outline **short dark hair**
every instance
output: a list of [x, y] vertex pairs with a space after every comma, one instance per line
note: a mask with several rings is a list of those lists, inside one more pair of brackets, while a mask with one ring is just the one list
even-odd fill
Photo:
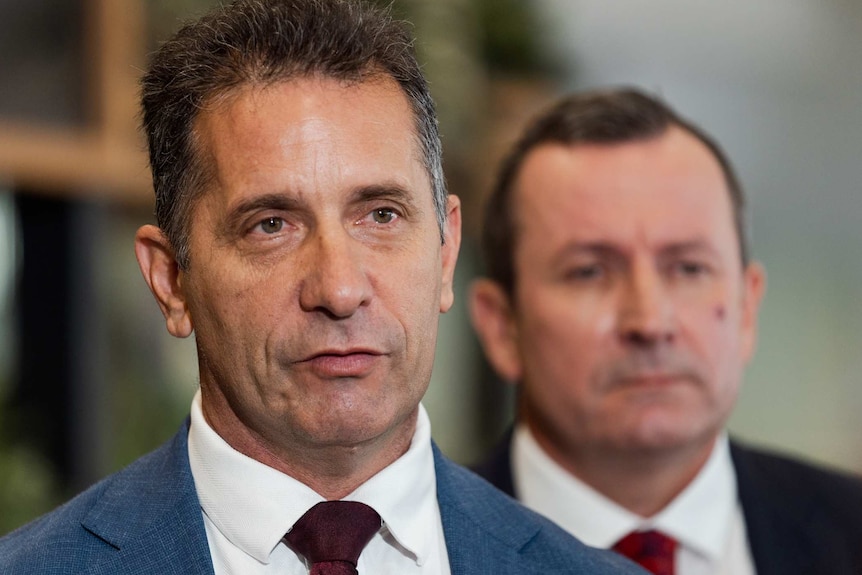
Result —
[[446, 186], [442, 170], [442, 152], [434, 103], [415, 56], [412, 35], [407, 24], [393, 19], [389, 11], [359, 0], [237, 0], [185, 26], [154, 53], [142, 82], [142, 125], [147, 136], [156, 202], [156, 220], [173, 247], [178, 263], [183, 269], [189, 265], [188, 231], [192, 209], [210, 177], [205, 157], [198, 148], [193, 124], [201, 110], [216, 99], [247, 85], [265, 86], [299, 77], [320, 75], [351, 83], [388, 75], [397, 82], [409, 101], [414, 116], [417, 141], [430, 180], [441, 238], [446, 215]]
[[615, 144], [653, 139], [663, 135], [671, 126], [676, 126], [691, 134], [706, 146], [720, 164], [729, 190], [741, 259], [744, 266], [749, 262], [748, 237], [745, 218], [745, 197], [737, 176], [728, 158], [716, 141], [697, 126], [676, 114], [670, 107], [658, 99], [632, 88], [574, 94], [563, 98], [532, 120], [502, 163], [497, 180], [486, 205], [482, 241], [488, 276], [501, 285], [512, 296], [515, 288], [514, 251], [517, 238], [515, 218], [514, 193], [515, 182], [527, 155], [540, 145], [554, 143], [569, 146], [584, 144]]

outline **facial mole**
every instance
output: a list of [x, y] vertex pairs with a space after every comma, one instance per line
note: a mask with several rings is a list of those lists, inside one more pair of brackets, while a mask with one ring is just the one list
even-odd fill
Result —
[[726, 313], [724, 306], [720, 305], [716, 307], [714, 311], [716, 319], [720, 321], [725, 319]]

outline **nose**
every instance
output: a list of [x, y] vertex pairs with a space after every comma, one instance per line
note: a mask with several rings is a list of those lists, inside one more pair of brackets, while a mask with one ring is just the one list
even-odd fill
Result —
[[309, 312], [321, 312], [336, 319], [349, 318], [359, 309], [370, 302], [372, 287], [364, 266], [364, 262], [354, 241], [344, 229], [334, 229], [332, 230], [320, 230], [309, 239], [303, 264], [307, 270], [300, 291], [300, 305], [303, 310]]
[[658, 270], [649, 263], [639, 262], [634, 267], [622, 291], [619, 309], [618, 326], [619, 334], [624, 343], [641, 347], [672, 343], [676, 336], [676, 330], [673, 301], [670, 296], [669, 289]]

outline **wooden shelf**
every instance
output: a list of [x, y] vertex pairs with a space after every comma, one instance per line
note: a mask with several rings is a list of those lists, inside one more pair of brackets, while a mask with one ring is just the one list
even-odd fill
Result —
[[153, 204], [151, 181], [143, 139], [136, 129], [138, 80], [144, 58], [144, 40], [145, 18], [142, 0], [83, 0], [86, 13], [82, 32], [85, 39], [84, 55], [88, 77], [84, 78], [86, 99], [93, 124], [79, 129], [28, 124], [9, 118], [0, 118], [0, 177], [15, 188], [49, 194], [73, 197], [99, 197], [126, 204], [144, 206]]
[[16, 125], [0, 121], [0, 175], [14, 186], [25, 190], [72, 197], [89, 196], [106, 198], [118, 202], [144, 206], [153, 203], [151, 177], [143, 147], [113, 142], [100, 133], [69, 130], [38, 128], [27, 125]]

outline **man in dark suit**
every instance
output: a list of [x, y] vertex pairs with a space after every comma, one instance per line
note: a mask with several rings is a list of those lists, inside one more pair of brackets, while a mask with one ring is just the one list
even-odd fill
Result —
[[410, 34], [383, 11], [353, 0], [240, 0], [188, 25], [156, 52], [143, 79], [143, 122], [149, 145], [159, 226], [144, 225], [136, 235], [135, 255], [174, 337], [196, 336], [201, 384], [188, 421], [170, 443], [86, 491], [70, 503], [0, 540], [0, 574], [183, 574], [409, 574], [638, 573], [637, 567], [607, 552], [590, 549], [441, 456], [431, 442], [429, 421], [420, 403], [430, 378], [439, 315], [453, 305], [452, 279], [460, 242], [459, 199], [446, 193], [434, 107], [414, 55]]
[[862, 487], [856, 479], [756, 451], [729, 440], [723, 428], [735, 402], [744, 367], [754, 351], [758, 310], [765, 284], [764, 269], [750, 258], [745, 232], [743, 191], [727, 157], [708, 135], [657, 100], [639, 91], [626, 89], [568, 96], [538, 116], [527, 128], [504, 163], [487, 208], [484, 235], [488, 277], [475, 282], [471, 294], [471, 315], [488, 359], [503, 380], [518, 384], [517, 423], [493, 456], [478, 471], [490, 481], [593, 546], [612, 548], [635, 559], [655, 573], [761, 575], [862, 572]]

